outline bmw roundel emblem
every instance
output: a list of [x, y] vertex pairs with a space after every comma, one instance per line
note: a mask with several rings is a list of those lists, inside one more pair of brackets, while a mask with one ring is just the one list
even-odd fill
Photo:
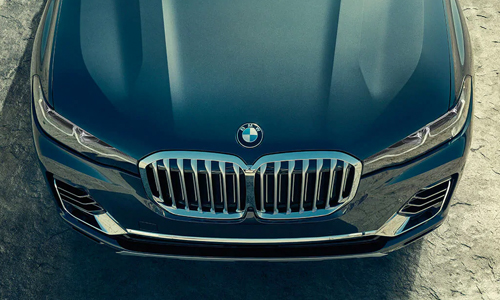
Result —
[[263, 139], [263, 132], [259, 125], [252, 123], [246, 123], [239, 128], [237, 134], [237, 140], [240, 145], [246, 148], [252, 148], [256, 147], [260, 145]]

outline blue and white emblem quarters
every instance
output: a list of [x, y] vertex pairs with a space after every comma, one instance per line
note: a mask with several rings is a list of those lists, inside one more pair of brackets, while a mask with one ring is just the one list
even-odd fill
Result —
[[251, 123], [246, 123], [239, 128], [237, 134], [236, 139], [240, 145], [246, 148], [252, 148], [256, 147], [260, 145], [263, 139], [263, 132], [261, 128], [257, 124]]

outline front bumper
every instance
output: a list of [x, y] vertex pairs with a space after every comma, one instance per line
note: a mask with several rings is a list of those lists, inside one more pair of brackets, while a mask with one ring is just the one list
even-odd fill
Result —
[[[43, 172], [52, 191], [57, 196], [51, 179], [55, 177], [85, 188], [106, 210], [127, 233], [119, 235], [109, 235], [95, 229], [80, 221], [63, 209], [59, 200], [55, 197], [61, 217], [79, 232], [96, 241], [114, 248], [119, 254], [171, 257], [187, 259], [232, 260], [318, 260], [336, 258], [367, 257], [382, 256], [409, 244], [438, 227], [444, 220], [448, 212], [450, 200], [464, 166], [470, 143], [471, 130], [470, 115], [463, 132], [453, 140], [426, 154], [403, 165], [386, 169], [364, 176], [361, 180], [356, 197], [343, 209], [331, 215], [307, 220], [287, 221], [268, 221], [260, 219], [250, 212], [242, 220], [218, 221], [192, 220], [176, 216], [163, 216], [155, 212], [154, 204], [147, 198], [141, 178], [136, 175], [95, 163], [62, 146], [44, 133], [33, 118], [33, 134], [36, 148]], [[414, 228], [401, 234], [389, 235], [381, 230], [402, 206], [418, 191], [445, 178], [454, 178], [450, 192], [438, 214]]]
[[234, 261], [306, 261], [374, 257], [380, 257], [410, 244], [424, 236], [441, 225], [447, 213], [447, 209], [441, 213], [417, 228], [396, 237], [387, 237], [370, 234], [355, 238], [347, 238], [329, 242], [297, 244], [256, 244], [252, 245], [238, 244], [205, 243], [171, 241], [164, 239], [147, 237], [131, 234], [116, 236], [107, 236], [87, 226], [83, 226], [80, 222], [66, 213], [61, 212], [61, 217], [80, 233], [97, 242], [111, 247], [116, 250], [119, 254], [136, 256], [159, 257], [191, 260]]

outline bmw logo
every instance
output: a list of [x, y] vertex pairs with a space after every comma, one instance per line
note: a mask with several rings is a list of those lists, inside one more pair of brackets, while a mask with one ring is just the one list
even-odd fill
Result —
[[251, 123], [246, 123], [239, 128], [237, 134], [236, 139], [240, 145], [246, 148], [254, 148], [260, 145], [263, 139], [263, 132], [261, 128], [257, 124]]

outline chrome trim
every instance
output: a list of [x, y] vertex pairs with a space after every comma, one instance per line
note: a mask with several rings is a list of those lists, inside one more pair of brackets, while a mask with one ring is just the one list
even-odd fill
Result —
[[164, 151], [162, 152], [158, 152], [147, 157], [143, 159], [139, 162], [139, 167], [142, 169], [146, 168], [147, 166], [155, 161], [165, 159], [163, 158], [176, 159], [189, 159], [187, 160], [195, 159], [200, 160], [211, 161], [226, 162], [235, 164], [239, 166], [243, 170], [247, 169], [247, 167], [243, 160], [235, 156], [231, 155], [204, 152], [190, 151]]
[[163, 258], [184, 260], [193, 261], [227, 261], [250, 262], [255, 262], [259, 261], [264, 262], [300, 262], [319, 261], [334, 260], [343, 259], [366, 258], [373, 258], [382, 257], [387, 255], [387, 253], [376, 252], [372, 253], [349, 255], [330, 256], [318, 257], [295, 257], [283, 258], [275, 257], [277, 258], [241, 257], [214, 257], [192, 256], [175, 255], [161, 254], [156, 254], [136, 252], [132, 251], [119, 251], [115, 253], [122, 255], [143, 257], [158, 258]]
[[307, 173], [309, 166], [309, 160], [305, 160], [303, 161], [302, 172], [301, 191], [300, 205], [299, 212], [300, 213], [304, 213], [304, 207], [303, 209], [304, 203], [304, 199], [307, 192], [306, 190], [307, 188], [307, 180], [308, 176]]
[[343, 203], [347, 200], [343, 197], [343, 193], [345, 189], [348, 174], [347, 172], [348, 166], [343, 160], [342, 165], [342, 178], [339, 199], [339, 203]]
[[226, 174], [226, 167], [225, 162], [219, 162], [219, 169], [221, 173], [221, 181], [220, 181], [222, 185], [221, 190], [221, 195], [223, 200], [224, 206], [223, 214], [228, 214], [228, 208], [227, 193]]
[[[263, 183], [261, 186], [261, 210], [256, 210], [256, 215], [262, 219], [282, 220], [311, 218], [329, 215], [339, 210], [352, 200], [356, 195], [362, 171], [362, 166], [361, 162], [346, 154], [332, 151], [311, 151], [309, 152], [295, 152], [289, 153], [268, 155], [261, 158], [251, 167], [251, 170], [257, 170], [270, 163], [294, 162], [299, 161], [303, 161], [302, 174], [300, 208], [299, 212], [276, 213], [272, 212], [266, 212], [262, 203], [264, 199]], [[307, 185], [308, 175], [314, 175], [307, 172], [309, 168], [309, 162], [313, 160], [322, 161], [328, 160], [331, 162], [330, 173], [330, 178], [328, 190], [329, 199], [327, 201], [325, 209], [309, 211], [304, 211], [304, 199], [307, 192]], [[333, 188], [335, 184], [335, 174], [333, 166], [337, 166], [337, 162], [342, 162], [343, 170], [343, 174], [342, 185], [339, 197], [338, 205], [331, 207], [329, 204], [333, 197]], [[347, 197], [343, 197], [343, 191], [344, 191], [348, 175], [346, 171], [349, 166], [352, 166], [352, 171], [354, 171], [354, 178], [352, 187], [350, 193]], [[262, 171], [259, 171], [262, 184], [264, 175]], [[268, 197], [268, 193], [265, 193], [265, 197]], [[293, 190], [293, 183], [291, 189]]]
[[274, 196], [273, 208], [273, 212], [274, 214], [278, 214], [279, 213], [278, 208], [278, 200], [279, 196], [278, 193], [280, 190], [279, 188], [281, 187], [279, 183], [279, 174], [281, 167], [281, 162], [275, 162], [274, 165], [274, 173], [273, 171], [274, 179], [274, 193], [273, 191]]
[[87, 215], [94, 217], [100, 228], [98, 228], [78, 218], [69, 212], [65, 206], [60, 194], [57, 184], [56, 179], [53, 179], [53, 183], [59, 200], [64, 211], [71, 216], [77, 220], [92, 228], [101, 232], [108, 235], [122, 235], [127, 234], [127, 231], [122, 228], [114, 218], [106, 212], [102, 214], [97, 215], [89, 214]]
[[[418, 191], [415, 195], [421, 192], [432, 188], [444, 183], [444, 182], [448, 181], [448, 186], [444, 197], [441, 205], [439, 209], [435, 215], [415, 225], [410, 228], [405, 229], [405, 227], [410, 220], [412, 216], [408, 214], [404, 215], [399, 214], [399, 211], [392, 216], [375, 234], [381, 236], [394, 237], [400, 235], [409, 231], [427, 222], [432, 219], [436, 216], [442, 211], [447, 198], [450, 192], [452, 183], [452, 179], [448, 178], [437, 183], [429, 187], [424, 188]], [[404, 207], [412, 200], [414, 196], [412, 196], [408, 202], [402, 207]]]
[[338, 161], [332, 159], [330, 162], [330, 169], [328, 191], [327, 197], [326, 209], [329, 209], [330, 207], [330, 202], [333, 197], [333, 189], [335, 182], [336, 176], [336, 172], [334, 172], [333, 164], [334, 165], [336, 166]]
[[292, 186], [293, 186], [292, 182], [293, 178], [293, 173], [295, 166], [295, 161], [289, 161], [288, 164], [288, 180], [287, 199], [287, 209], [286, 214], [290, 214], [291, 212], [291, 202], [293, 199]]
[[126, 234], [126, 231], [108, 214], [110, 213], [107, 213], [99, 215], [94, 215], [95, 218], [101, 229], [100, 231], [104, 232], [105, 234], [112, 235], [122, 235]]
[[227, 238], [205, 237], [183, 236], [164, 234], [140, 231], [140, 230], [127, 229], [127, 232], [131, 234], [161, 239], [165, 239], [177, 241], [202, 242], [215, 243], [242, 244], [276, 244], [299, 243], [305, 243], [318, 242], [333, 241], [363, 237], [375, 235], [376, 231], [372, 231], [332, 236], [313, 237], [295, 238], [268, 238], [264, 239], [260, 238]]
[[[414, 196], [412, 199], [426, 200], [431, 198], [439, 194], [444, 192], [444, 190], [443, 190], [441, 191], [440, 191], [429, 196], [425, 197]], [[429, 189], [424, 189], [427, 190]]]
[[319, 160], [317, 160], [316, 174], [315, 189], [314, 193], [313, 206], [312, 211], [315, 212], [316, 212], [317, 208], [317, 200], [318, 200], [320, 196], [319, 194], [320, 190], [321, 178], [322, 173], [321, 172], [323, 165], [323, 159]]
[[[413, 204], [409, 203], [405, 206], [417, 207], [418, 208], [423, 207], [429, 204], [430, 203], [437, 201], [439, 202], [441, 201], [445, 198], [446, 194], [446, 192], [445, 194], [438, 197], [433, 200], [431, 200], [425, 203], [421, 204]], [[426, 199], [414, 198], [413, 199], [425, 200]], [[445, 192], [444, 190], [442, 191]], [[406, 212], [405, 214], [407, 214]]]
[[213, 187], [212, 170], [211, 165], [212, 161], [208, 160], [206, 160], [205, 163], [205, 167], [207, 171], [207, 182], [209, 193], [209, 200], [211, 204], [211, 213], [213, 214], [217, 213], [215, 211], [215, 207], [213, 191]]
[[383, 236], [392, 237], [399, 235], [403, 233], [402, 229], [406, 226], [410, 219], [409, 217], [400, 215], [396, 213], [377, 231], [377, 235]]
[[163, 192], [160, 185], [159, 180], [158, 172], [157, 168], [157, 166], [158, 168], [156, 160], [153, 164], [153, 171], [156, 187], [159, 193], [159, 199], [156, 200], [159, 202], [164, 202], [163, 193]]
[[73, 193], [64, 189], [59, 187], [58, 189], [63, 191], [68, 194], [69, 194], [74, 197], [81, 198], [90, 198], [90, 196], [89, 195], [81, 196], [76, 195]]
[[267, 164], [263, 164], [260, 168], [260, 179], [261, 181], [260, 188], [261, 198], [260, 196], [261, 207], [261, 211], [264, 212], [265, 212], [264, 206], [266, 201], [265, 202], [265, 197], [267, 197], [267, 193], [265, 193], [264, 188], [264, 184], [265, 173], [267, 166]]
[[[235, 171], [238, 167], [247, 176], [254, 176], [258, 171], [261, 183], [270, 178], [265, 173], [269, 164], [274, 164], [274, 198], [268, 200], [267, 185], [261, 184], [260, 191], [260, 210], [256, 211], [257, 216], [264, 219], [281, 219], [279, 220], [309, 218], [329, 215], [340, 209], [355, 197], [361, 176], [362, 170], [362, 162], [344, 153], [333, 151], [308, 151], [266, 155], [257, 160], [255, 164], [249, 166], [241, 159], [235, 156], [223, 154], [191, 151], [163, 151], [151, 155], [139, 161], [139, 167], [147, 193], [161, 208], [175, 215], [188, 217], [210, 219], [235, 219], [242, 218], [246, 212], [246, 207], [241, 207], [240, 193], [238, 196], [238, 208], [236, 213], [228, 213], [227, 192], [225, 188], [227, 184], [225, 176], [227, 163], [233, 164], [237, 180], [240, 173]], [[212, 206], [210, 213], [197, 210], [189, 210], [183, 167], [184, 160], [189, 160], [192, 164], [199, 160], [204, 160], [207, 173], [208, 196]], [[149, 189], [149, 184], [146, 173], [146, 167], [151, 164], [158, 166], [155, 162], [163, 160], [169, 179], [167, 183], [172, 200], [172, 207], [165, 205], [163, 199], [164, 195], [160, 195], [160, 198], [154, 196]], [[308, 174], [309, 162], [316, 159], [318, 166], [323, 166], [326, 160], [331, 162], [331, 174], [328, 189], [328, 198], [325, 209], [317, 209], [317, 204], [319, 189], [317, 177], [322, 173], [316, 170], [316, 174]], [[175, 160], [181, 174], [182, 197], [186, 204], [186, 210], [177, 209], [170, 176], [170, 170], [168, 162], [170, 159]], [[216, 213], [214, 208], [213, 171], [211, 167], [211, 162], [217, 162], [221, 173], [221, 190], [224, 203], [224, 213]], [[295, 161], [303, 161], [300, 203], [299, 212], [292, 212], [290, 207], [293, 200], [293, 182], [295, 178], [293, 172], [296, 166]], [[278, 207], [281, 190], [281, 165], [284, 161], [288, 163], [288, 170], [287, 209], [285, 213], [278, 213]], [[332, 198], [335, 173], [333, 169], [340, 161], [344, 167], [341, 190], [338, 205], [331, 207], [330, 202]], [[313, 211], [304, 211], [304, 204], [307, 191], [307, 182], [309, 175], [316, 175], [316, 181]], [[354, 178], [350, 193], [344, 199], [343, 195], [348, 175], [347, 169], [349, 166], [354, 173]], [[273, 200], [273, 211], [265, 212], [265, 204]], [[156, 183], [157, 171], [155, 177], [155, 182], [161, 190], [160, 183]], [[199, 181], [195, 178], [196, 183], [199, 189]], [[236, 186], [239, 190], [239, 179]]]
[[[239, 219], [243, 217], [246, 212], [245, 207], [241, 207], [241, 197], [238, 193], [237, 200], [238, 201], [236, 212], [228, 213], [228, 201], [226, 175], [227, 174], [226, 165], [228, 163], [232, 164], [235, 171], [240, 169], [244, 172], [248, 168], [242, 160], [234, 156], [221, 154], [189, 151], [164, 151], [149, 156], [139, 162], [140, 173], [148, 196], [152, 199], [164, 210], [174, 215], [185, 217], [204, 219]], [[166, 169], [167, 179], [167, 184], [172, 201], [172, 206], [167, 205], [157, 197], [154, 196], [149, 187], [149, 181], [147, 180], [146, 167], [150, 165], [155, 169], [157, 161], [162, 161]], [[202, 170], [198, 168], [198, 161], [203, 161], [207, 174], [206, 185], [207, 183], [208, 200], [211, 206], [209, 212], [201, 210], [201, 200], [199, 174]], [[181, 188], [181, 197], [185, 204], [185, 209], [179, 209], [178, 204], [175, 199], [174, 188], [171, 176], [170, 160], [175, 161], [171, 163], [179, 169], [179, 176]], [[190, 175], [184, 169], [184, 161], [187, 160], [186, 164], [191, 166], [194, 173], [193, 182], [195, 198], [191, 204], [197, 203], [199, 209], [189, 209], [190, 200], [187, 191], [185, 178]], [[223, 212], [216, 212], [215, 209], [214, 181], [213, 176], [220, 176], [221, 194], [224, 206]], [[212, 168], [212, 162], [218, 162], [217, 167]], [[239, 179], [236, 189], [240, 190], [239, 183]], [[154, 181], [159, 187], [161, 183]], [[239, 178], [239, 171], [235, 177]]]
[[163, 162], [166, 169], [167, 177], [167, 184], [170, 196], [171, 196], [172, 204], [172, 208], [176, 209], [176, 202], [173, 187], [171, 179], [170, 164], [170, 160], [168, 159], [163, 159]]
[[197, 166], [198, 160], [191, 160], [191, 166], [193, 170], [193, 182], [195, 190], [195, 201], [197, 201], [198, 205], [198, 211], [202, 211], [202, 206], [200, 192], [198, 176], [198, 168]]
[[[189, 208], [189, 200], [187, 196], [186, 186], [185, 183], [184, 164], [183, 165], [184, 161], [183, 159], [177, 159], [176, 162], [177, 166], [179, 170], [180, 176], [179, 175], [181, 187], [181, 197], [185, 204], [185, 210], [187, 211], [191, 210]], [[180, 164], [179, 162], [180, 160]]]
[[236, 181], [234, 185], [236, 188], [234, 191], [235, 198], [234, 196], [234, 198], [237, 202], [237, 212], [241, 212], [242, 211], [241, 204], [241, 199], [240, 180], [240, 171], [239, 167], [233, 164], [233, 168], [235, 173], [235, 177], [233, 178], [233, 182]]

